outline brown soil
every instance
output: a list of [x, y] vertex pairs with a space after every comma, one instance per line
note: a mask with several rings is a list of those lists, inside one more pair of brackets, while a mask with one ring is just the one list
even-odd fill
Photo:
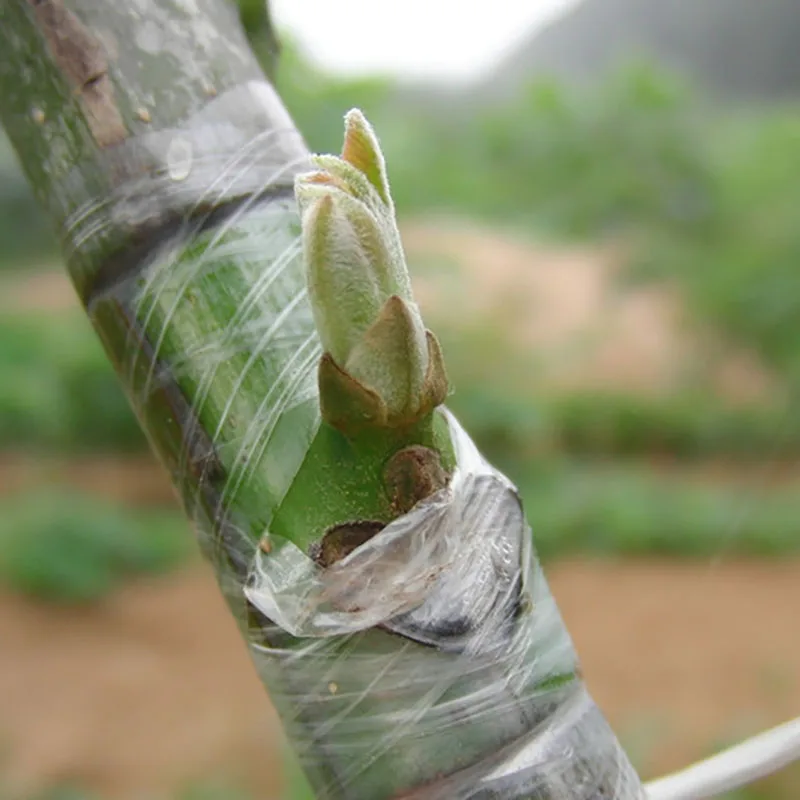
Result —
[[29, 489], [39, 489], [44, 486], [63, 490], [76, 489], [82, 492], [95, 494], [105, 499], [130, 505], [154, 506], [177, 505], [177, 499], [167, 473], [154, 457], [148, 454], [126, 457], [107, 455], [96, 455], [61, 457], [8, 452], [0, 454], [0, 495], [14, 495]]
[[[208, 571], [198, 567], [163, 580], [126, 587], [101, 605], [81, 610], [43, 607], [12, 596], [0, 595], [0, 636], [4, 656], [0, 663], [0, 735], [8, 739], [8, 780], [13, 788], [28, 791], [43, 784], [67, 780], [102, 791], [108, 798], [152, 797], [196, 778], [227, 772], [258, 788], [260, 798], [279, 798], [281, 754], [275, 714], [264, 696]], [[623, 740], [648, 775], [682, 765], [724, 743], [800, 713], [800, 639], [796, 615], [800, 604], [800, 562], [764, 565], [733, 563], [696, 565], [652, 562], [626, 563], [560, 562], [549, 569], [551, 584], [580, 653], [591, 690]]]
[[26, 796], [43, 785], [67, 784], [93, 788], [107, 798], [169, 797], [166, 793], [197, 777], [205, 778], [224, 772], [260, 788], [263, 797], [280, 797], [281, 763], [275, 715], [251, 667], [247, 653], [207, 570], [200, 569], [159, 581], [123, 588], [105, 603], [80, 610], [41, 606], [10, 595], [0, 595], [0, 640], [4, 656], [0, 662], [0, 738], [7, 746], [6, 790]]
[[68, 312], [79, 308], [79, 302], [75, 291], [65, 273], [61, 271], [43, 271], [28, 274], [23, 277], [12, 275], [0, 277], [0, 312], [13, 311], [17, 312], [24, 309], [33, 309], [49, 312]]
[[536, 376], [556, 388], [604, 388], [657, 395], [701, 379], [711, 389], [737, 401], [758, 401], [774, 390], [774, 381], [750, 354], [719, 345], [708, 332], [703, 332], [684, 317], [679, 291], [668, 286], [624, 287], [620, 279], [626, 254], [618, 247], [543, 246], [477, 225], [437, 220], [431, 223], [409, 223], [403, 227], [403, 240], [412, 268], [418, 301], [429, 317], [460, 325], [475, 324], [492, 326], [533, 355], [544, 372]]

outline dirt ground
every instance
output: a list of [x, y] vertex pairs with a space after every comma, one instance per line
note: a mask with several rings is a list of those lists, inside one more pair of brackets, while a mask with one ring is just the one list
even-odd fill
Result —
[[[264, 695], [208, 571], [197, 565], [177, 575], [125, 587], [101, 605], [83, 609], [50, 608], [0, 593], [0, 709], [0, 741], [5, 741], [9, 788], [27, 791], [46, 783], [67, 782], [92, 787], [110, 799], [157, 797], [193, 779], [225, 775], [242, 780], [265, 798], [280, 798], [282, 760], [276, 716]], [[800, 604], [800, 562], [779, 564], [725, 563], [698, 565], [658, 562], [617, 563], [572, 561], [550, 565], [548, 576], [583, 662], [590, 689], [645, 774], [678, 767], [724, 743], [800, 713], [800, 641], [797, 614]]]
[[13, 274], [0, 276], [0, 313], [30, 309], [47, 312], [63, 312], [79, 309], [79, 303], [76, 292], [69, 281], [65, 272], [61, 271], [60, 266], [56, 264], [52, 268], [21, 276]]
[[665, 284], [639, 287], [621, 280], [627, 255], [623, 246], [591, 247], [534, 244], [520, 236], [454, 220], [436, 219], [430, 222], [412, 221], [403, 226], [403, 241], [411, 268], [416, 296], [425, 315], [434, 322], [495, 328], [536, 359], [537, 379], [556, 389], [611, 389], [653, 396], [702, 381], [708, 390], [739, 402], [759, 401], [775, 389], [775, 381], [749, 352], [721, 345], [712, 334], [686, 318], [678, 290]]
[[99, 495], [111, 502], [120, 502], [132, 506], [177, 506], [177, 496], [172, 487], [168, 473], [151, 454], [121, 457], [116, 456], [90, 455], [69, 457], [47, 456], [22, 452], [0, 453], [0, 497], [14, 495], [27, 490], [33, 490], [44, 485]]

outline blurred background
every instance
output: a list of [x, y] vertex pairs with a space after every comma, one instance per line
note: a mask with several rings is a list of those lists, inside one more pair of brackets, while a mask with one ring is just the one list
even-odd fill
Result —
[[[518, 483], [548, 577], [583, 661], [589, 685], [644, 777], [654, 777], [800, 713], [800, 59], [800, 6], [792, 0], [584, 0], [580, 2], [493, 0], [491, 7], [436, 0], [389, 5], [356, 0], [273, 2], [270, 11], [282, 45], [277, 67], [269, 58], [269, 17], [261, 0], [241, 0], [249, 34], [312, 150], [339, 152], [344, 111], [359, 105], [377, 128], [386, 154], [414, 285], [428, 325], [441, 336], [454, 390], [450, 405], [488, 457]], [[168, 487], [64, 276], [53, 239], [3, 138], [0, 154], [0, 797], [18, 800], [301, 798], [305, 790], [287, 758], [271, 709]], [[776, 800], [800, 797], [800, 772], [795, 767], [730, 798]]]

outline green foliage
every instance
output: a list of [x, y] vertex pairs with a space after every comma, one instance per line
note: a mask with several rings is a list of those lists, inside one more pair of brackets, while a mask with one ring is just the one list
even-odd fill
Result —
[[792, 456], [800, 451], [800, 419], [785, 407], [733, 407], [705, 396], [680, 395], [662, 398], [648, 398], [600, 392], [571, 393], [545, 397], [511, 395], [497, 388], [476, 383], [456, 383], [456, 391], [448, 404], [480, 445], [496, 459], [515, 458], [543, 450], [594, 456], [661, 456], [684, 459], [719, 457], [734, 458], [739, 461], [756, 461]]
[[634, 465], [626, 466], [560, 461], [550, 456], [541, 460], [529, 460], [525, 465], [510, 463], [504, 465], [510, 477], [518, 483], [539, 552], [547, 559], [568, 554], [659, 555], [686, 557], [755, 556], [768, 557], [800, 553], [800, 499], [796, 486], [768, 490], [674, 478]]
[[[558, 237], [594, 237], [632, 231], [636, 233], [647, 227], [703, 229], [712, 186], [692, 116], [684, 113], [685, 100], [681, 91], [659, 75], [644, 71], [615, 77], [601, 93], [585, 95], [567, 92], [550, 83], [532, 84], [509, 103], [471, 111], [464, 119], [439, 120], [418, 135], [418, 147], [395, 192], [401, 209], [432, 200], [446, 208], [513, 223]], [[446, 195], [425, 192], [425, 181], [432, 184], [438, 177]]]
[[132, 575], [161, 572], [181, 562], [189, 554], [191, 541], [184, 522], [177, 512], [135, 512], [104, 503], [97, 498], [60, 491], [37, 491], [3, 501], [0, 513], [0, 581], [17, 590], [46, 600], [62, 602], [84, 602], [97, 599], [118, 585], [122, 579]]
[[639, 269], [641, 274], [679, 279], [696, 314], [714, 325], [730, 339], [750, 346], [771, 366], [781, 372], [796, 390], [800, 375], [800, 236], [795, 216], [800, 199], [800, 182], [795, 179], [793, 167], [800, 155], [800, 112], [791, 108], [765, 116], [728, 121], [729, 130], [720, 135], [710, 161], [717, 187], [713, 222], [702, 237], [684, 236], [655, 239], [647, 255], [640, 258]]
[[297, 757], [292, 751], [287, 749], [284, 760], [284, 777], [286, 786], [284, 800], [315, 800], [316, 796], [300, 766]]
[[774, 106], [745, 114], [706, 105], [666, 72], [641, 64], [616, 73], [595, 91], [569, 90], [549, 81], [529, 84], [508, 100], [495, 103], [441, 90], [441, 96], [404, 90], [385, 81], [331, 79], [307, 63], [296, 50], [288, 49], [279, 76], [279, 88], [314, 149], [335, 150], [341, 116], [350, 106], [363, 106], [378, 130], [389, 165], [393, 191], [400, 214], [445, 210], [521, 226], [540, 236], [589, 239], [622, 233], [637, 244], [637, 274], [680, 281], [697, 316], [732, 339], [751, 347], [770, 365], [795, 382], [800, 378], [800, 232], [795, 220], [800, 194], [794, 168], [800, 153], [800, 109]]
[[41, 214], [32, 192], [20, 169], [4, 131], [0, 126], [0, 271], [28, 269], [35, 260], [53, 260], [57, 253], [56, 237], [46, 218]]
[[280, 48], [273, 25], [268, 0], [237, 0], [241, 20], [252, 49], [268, 77], [273, 77], [275, 72]]
[[541, 405], [541, 411], [547, 439], [556, 447], [566, 452], [600, 455], [632, 456], [641, 454], [664, 455], [685, 458], [698, 458], [718, 456], [760, 460], [789, 452], [800, 452], [800, 420], [784, 407], [732, 407], [703, 395], [694, 397], [688, 394], [673, 397], [648, 399], [620, 394], [596, 393], [574, 393], [550, 399]]
[[719, 796], [719, 800], [778, 800], [796, 798], [798, 789], [798, 781], [791, 782], [778, 780], [771, 778], [733, 792], [728, 792]]
[[48, 321], [36, 315], [23, 318], [7, 317], [0, 319], [0, 447], [21, 446], [76, 450], [88, 450], [112, 447], [120, 451], [142, 450], [145, 446], [145, 440], [127, 400], [89, 323], [81, 317], [71, 316]]

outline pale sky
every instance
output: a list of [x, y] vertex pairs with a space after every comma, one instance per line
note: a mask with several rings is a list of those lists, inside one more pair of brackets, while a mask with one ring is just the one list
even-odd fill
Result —
[[496, 63], [506, 51], [523, 38], [533, 25], [546, 21], [578, 0], [421, 0], [271, 0], [270, 7], [278, 29], [286, 29], [317, 62], [333, 71], [350, 75], [382, 73], [411, 78], [453, 79], [464, 80], [473, 78]]

